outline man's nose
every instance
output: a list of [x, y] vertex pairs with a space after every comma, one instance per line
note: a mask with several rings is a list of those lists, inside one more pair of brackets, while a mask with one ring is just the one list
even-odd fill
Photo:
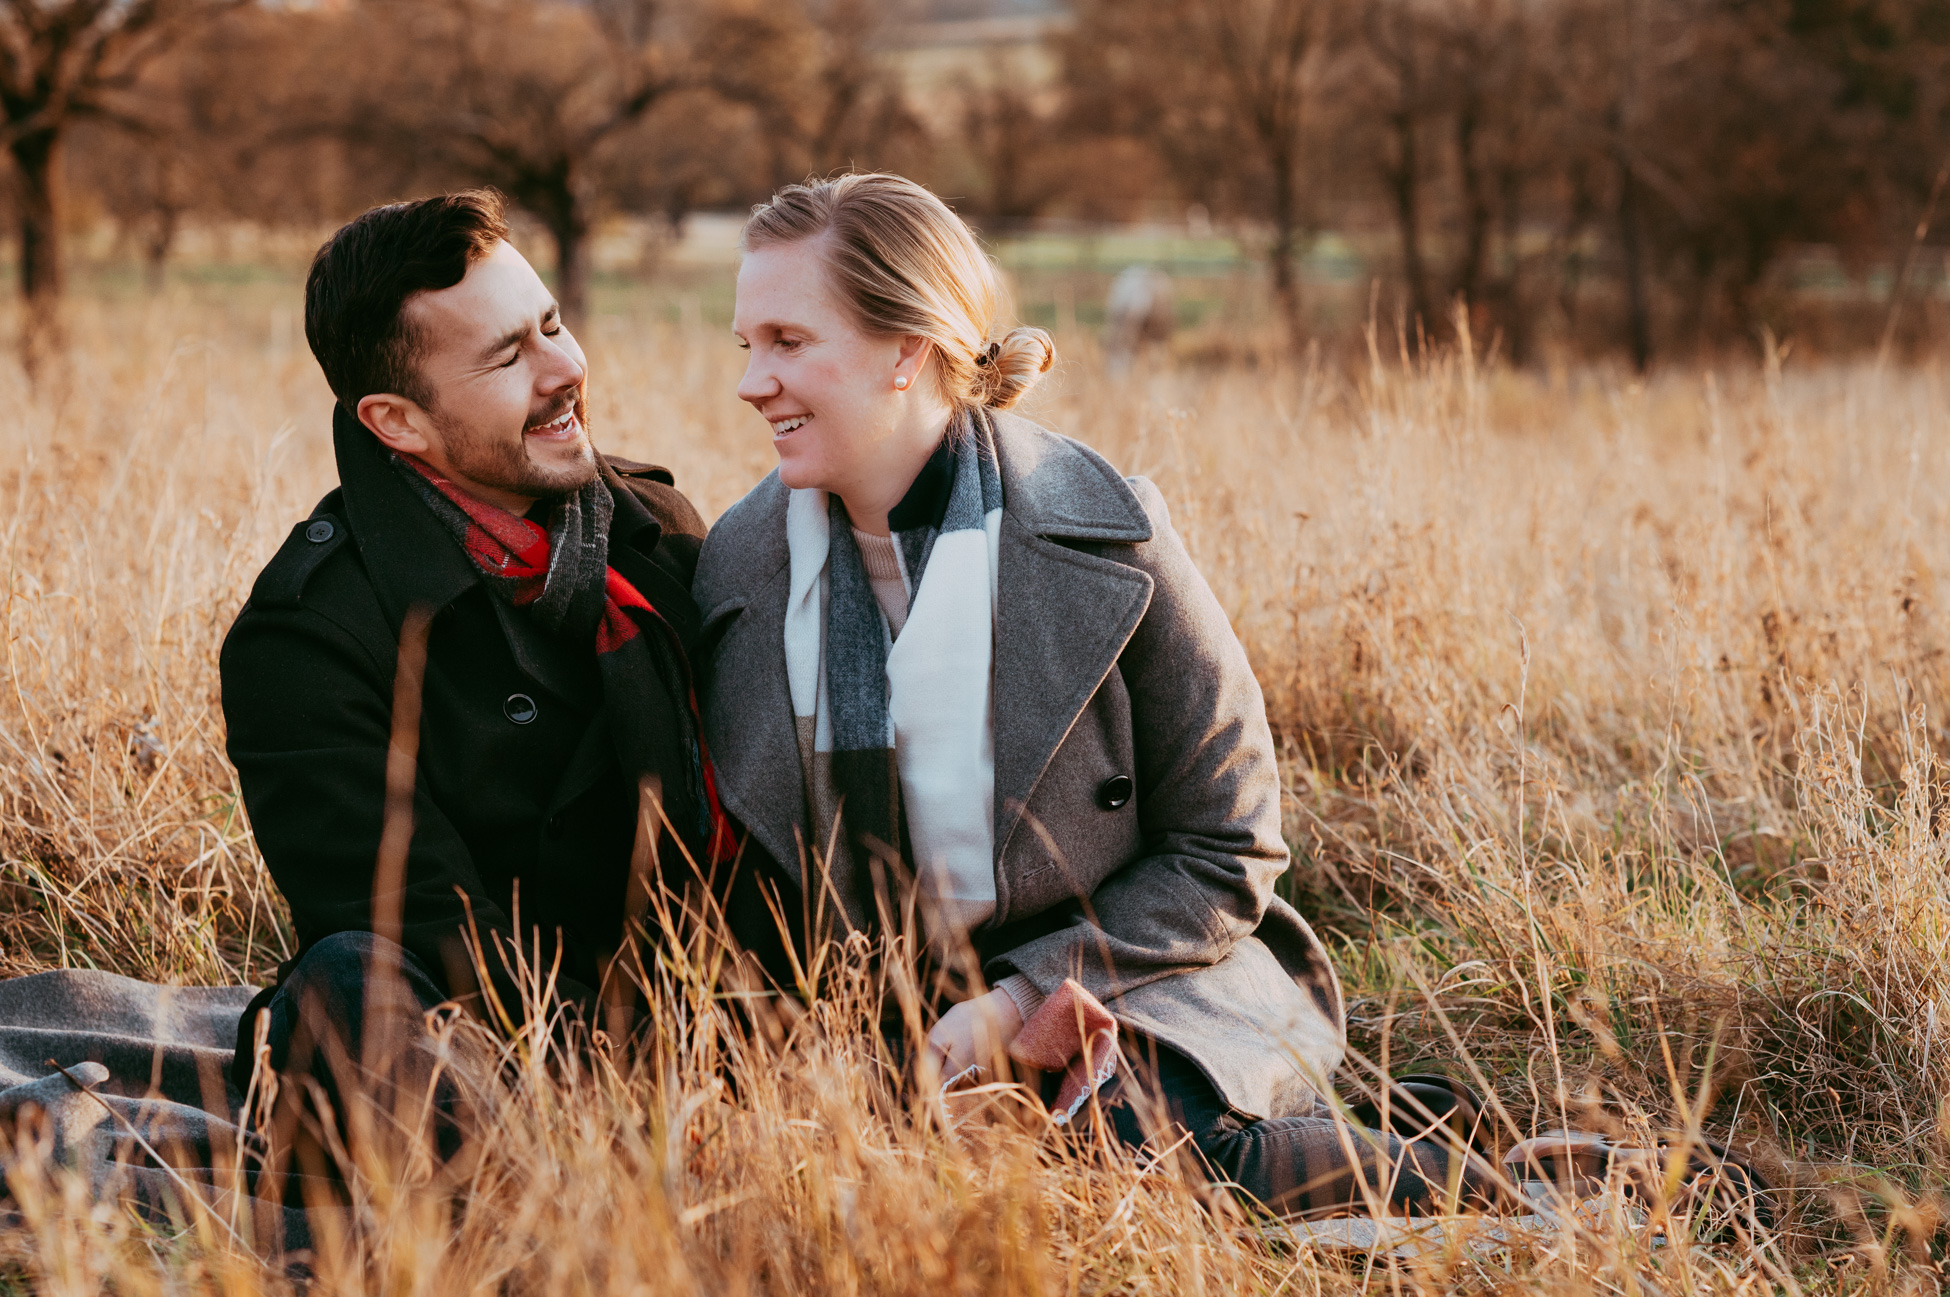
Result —
[[542, 369], [539, 386], [544, 395], [552, 395], [581, 385], [586, 377], [586, 365], [579, 348], [565, 330], [556, 339], [543, 339], [547, 349], [548, 362]]

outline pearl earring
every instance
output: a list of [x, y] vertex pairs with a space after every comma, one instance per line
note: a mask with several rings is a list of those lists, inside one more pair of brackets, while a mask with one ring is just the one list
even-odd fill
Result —
[[908, 379], [904, 376], [897, 376], [894, 380], [894, 386], [896, 390], [905, 390], [908, 386]]

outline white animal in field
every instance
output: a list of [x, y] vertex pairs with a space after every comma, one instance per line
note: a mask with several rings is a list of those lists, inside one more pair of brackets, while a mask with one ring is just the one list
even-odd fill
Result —
[[1114, 278], [1106, 300], [1105, 347], [1110, 373], [1119, 375], [1127, 373], [1139, 353], [1147, 344], [1169, 343], [1175, 323], [1173, 282], [1168, 274], [1152, 266], [1130, 265]]

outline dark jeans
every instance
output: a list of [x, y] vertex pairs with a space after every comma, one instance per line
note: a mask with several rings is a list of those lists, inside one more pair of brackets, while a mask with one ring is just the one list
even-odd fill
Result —
[[[320, 1096], [326, 1102], [342, 1146], [352, 1149], [360, 1130], [397, 1129], [394, 1110], [397, 1104], [423, 1100], [434, 1073], [425, 1013], [449, 998], [420, 960], [402, 948], [368, 931], [335, 933], [312, 945], [278, 985], [255, 998], [240, 1022], [233, 1078], [241, 1091], [250, 1084], [260, 1009], [268, 1011], [267, 1043], [270, 1067], [279, 1077], [279, 1099], [265, 1133], [281, 1168], [288, 1167], [296, 1147], [298, 1167], [309, 1175], [331, 1177], [343, 1170], [322, 1155]], [[435, 1085], [433, 1121], [428, 1125], [442, 1159], [451, 1157], [461, 1144], [453, 1082], [444, 1071]], [[377, 1125], [348, 1120], [361, 1103]]]
[[1394, 1134], [1338, 1124], [1324, 1104], [1316, 1115], [1260, 1120], [1243, 1120], [1222, 1098], [1201, 1070], [1182, 1054], [1151, 1041], [1140, 1040], [1124, 1051], [1134, 1067], [1105, 1086], [1098, 1099], [1111, 1129], [1125, 1144], [1163, 1149], [1189, 1132], [1199, 1168], [1210, 1180], [1226, 1182], [1270, 1210], [1282, 1214], [1331, 1213], [1366, 1206], [1370, 1194], [1396, 1212], [1420, 1215], [1437, 1213], [1449, 1202], [1451, 1178], [1460, 1175], [1463, 1199], [1480, 1203], [1494, 1200], [1493, 1173], [1480, 1159], [1463, 1157], [1433, 1140], [1404, 1140]]

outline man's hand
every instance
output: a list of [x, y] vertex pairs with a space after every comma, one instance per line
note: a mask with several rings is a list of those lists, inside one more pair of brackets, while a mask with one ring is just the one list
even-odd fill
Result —
[[954, 1005], [929, 1032], [928, 1043], [942, 1080], [949, 1080], [976, 1063], [987, 1069], [990, 1080], [1004, 1073], [1008, 1047], [1023, 1026], [1015, 1001], [1004, 991], [992, 990], [986, 994]]

